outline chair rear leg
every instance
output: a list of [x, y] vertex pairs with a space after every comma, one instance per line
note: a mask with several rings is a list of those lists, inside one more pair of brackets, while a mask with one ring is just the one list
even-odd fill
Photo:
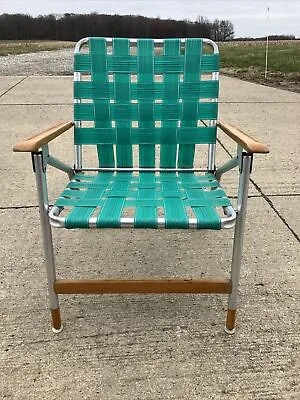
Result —
[[43, 163], [42, 152], [33, 153], [33, 158], [37, 189], [39, 208], [43, 243], [45, 258], [45, 265], [48, 284], [49, 299], [52, 321], [52, 329], [54, 333], [59, 333], [63, 330], [62, 326], [60, 313], [58, 296], [54, 290], [54, 283], [56, 279], [54, 255], [51, 226], [49, 222], [48, 213], [48, 198], [46, 181], [45, 170]]
[[242, 255], [243, 241], [245, 225], [247, 203], [250, 173], [252, 166], [252, 155], [247, 153], [242, 153], [242, 158], [240, 166], [240, 172], [239, 189], [237, 207], [237, 217], [235, 226], [231, 272], [231, 276], [232, 290], [229, 296], [227, 315], [225, 327], [225, 332], [229, 334], [234, 334], [235, 332], [236, 313], [237, 305], [238, 288], [240, 273]]
[[234, 334], [235, 332], [236, 313], [237, 305], [238, 288], [240, 273], [241, 262], [242, 252], [243, 232], [241, 232], [241, 216], [238, 214], [235, 227], [233, 250], [231, 270], [231, 278], [232, 290], [229, 296], [228, 305], [227, 315], [225, 327], [225, 332], [229, 334]]
[[42, 232], [44, 248], [45, 258], [46, 276], [47, 274], [48, 287], [49, 303], [51, 312], [52, 326], [52, 331], [55, 333], [60, 333], [63, 328], [61, 321], [61, 317], [60, 312], [58, 295], [54, 292], [54, 284], [56, 279], [55, 266], [53, 247], [51, 227], [47, 215], [47, 221], [46, 225], [44, 225], [41, 217]]

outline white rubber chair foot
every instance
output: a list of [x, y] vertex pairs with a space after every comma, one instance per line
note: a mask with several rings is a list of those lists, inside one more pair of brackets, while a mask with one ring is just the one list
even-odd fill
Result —
[[228, 335], [232, 335], [235, 334], [235, 328], [231, 329], [233, 330], [228, 329], [225, 325], [224, 329], [225, 331]]
[[61, 333], [63, 329], [63, 325], [60, 325], [62, 326], [58, 329], [57, 329], [53, 327], [52, 328], [52, 332], [56, 334], [57, 334]]

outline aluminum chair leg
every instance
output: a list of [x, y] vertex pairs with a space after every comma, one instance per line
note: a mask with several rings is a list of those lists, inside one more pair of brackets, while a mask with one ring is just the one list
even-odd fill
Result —
[[45, 257], [45, 263], [48, 285], [49, 299], [52, 321], [52, 329], [54, 333], [60, 333], [63, 328], [62, 328], [58, 296], [54, 290], [54, 283], [56, 279], [55, 268], [51, 227], [49, 222], [48, 213], [48, 198], [46, 180], [45, 171], [43, 163], [42, 152], [32, 153], [36, 180], [38, 199], [42, 234]]
[[247, 203], [248, 196], [249, 180], [252, 164], [252, 154], [242, 153], [241, 168], [237, 206], [237, 217], [235, 226], [231, 272], [231, 276], [232, 290], [229, 296], [227, 316], [225, 328], [225, 332], [229, 334], [234, 334], [235, 332], [236, 311], [237, 305], [238, 288], [242, 255], [243, 242], [245, 223]]

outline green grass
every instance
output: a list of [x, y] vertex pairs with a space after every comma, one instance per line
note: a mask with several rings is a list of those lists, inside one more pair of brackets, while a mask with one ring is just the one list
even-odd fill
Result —
[[6, 56], [12, 54], [12, 55], [28, 53], [51, 50], [55, 50], [74, 47], [74, 43], [65, 41], [28, 41], [22, 40], [18, 41], [10, 40], [0, 40], [0, 56]]
[[300, 40], [295, 40], [291, 41], [269, 41], [268, 76], [266, 81], [264, 77], [266, 44], [265, 42], [236, 42], [220, 43], [221, 67], [223, 72], [231, 74], [244, 79], [288, 88], [299, 91], [300, 87]]
[[[226, 68], [230, 67], [239, 68], [244, 68], [255, 67], [259, 70], [264, 70], [265, 66], [265, 60], [266, 44], [261, 42], [237, 42], [235, 43], [221, 43], [220, 48], [222, 67]], [[271, 72], [280, 72], [285, 73], [296, 72], [300, 72], [300, 40], [298, 41], [287, 41], [284, 43], [281, 41], [269, 42], [269, 68]]]

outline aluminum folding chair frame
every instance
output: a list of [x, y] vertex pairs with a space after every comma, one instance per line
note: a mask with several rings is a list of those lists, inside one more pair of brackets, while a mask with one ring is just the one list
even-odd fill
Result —
[[[202, 171], [201, 169], [176, 166], [155, 168], [140, 166], [136, 168], [129, 166], [122, 167], [116, 166], [82, 167], [81, 144], [75, 144], [75, 167], [71, 168], [49, 154], [48, 143], [56, 137], [73, 126], [73, 122], [63, 123], [24, 141], [19, 143], [14, 147], [14, 151], [31, 151], [36, 181], [44, 251], [49, 294], [49, 300], [52, 318], [52, 328], [55, 333], [59, 333], [62, 329], [58, 295], [74, 293], [91, 293], [95, 294], [102, 293], [223, 293], [229, 295], [228, 307], [225, 331], [230, 334], [234, 333], [236, 316], [238, 290], [247, 204], [249, 182], [254, 153], [268, 153], [267, 147], [251, 138], [234, 126], [212, 119], [208, 126], [216, 128], [216, 124], [221, 129], [237, 143], [237, 155], [215, 171], [215, 153], [216, 147], [214, 143], [208, 145], [208, 163], [206, 172], [212, 172], [216, 181], [220, 181], [222, 175], [233, 168], [238, 167], [240, 174], [239, 180], [237, 206], [235, 211], [231, 205], [222, 206], [226, 217], [220, 219], [220, 228], [229, 228], [235, 225], [231, 270], [230, 279], [178, 279], [114, 280], [69, 280], [56, 278], [51, 226], [64, 227], [67, 220], [59, 215], [64, 206], [49, 207], [46, 176], [47, 164], [57, 168], [68, 174], [71, 184], [76, 173], [88, 172], [93, 171], [104, 173], [116, 174], [120, 172], [135, 173], [151, 172], [153, 174], [168, 173], [172, 172], [177, 175], [182, 173]], [[119, 221], [121, 227], [134, 227], [134, 218], [124, 218]], [[191, 217], [188, 221], [188, 228], [199, 228], [199, 221]], [[212, 46], [214, 54], [218, 54], [218, 49], [215, 43], [207, 39], [203, 39], [204, 43]], [[156, 228], [166, 227], [166, 218], [157, 218]], [[75, 54], [79, 53], [82, 45], [86, 44], [90, 39], [83, 39], [76, 45]], [[87, 220], [88, 227], [99, 227], [97, 223], [98, 219], [91, 218]], [[80, 81], [80, 72], [74, 72], [75, 81]], [[212, 80], [218, 79], [218, 72], [212, 72]], [[81, 123], [75, 120], [75, 128], [81, 128]], [[75, 98], [75, 105], [81, 101]], [[137, 40], [129, 40], [133, 43], [137, 43]]]

